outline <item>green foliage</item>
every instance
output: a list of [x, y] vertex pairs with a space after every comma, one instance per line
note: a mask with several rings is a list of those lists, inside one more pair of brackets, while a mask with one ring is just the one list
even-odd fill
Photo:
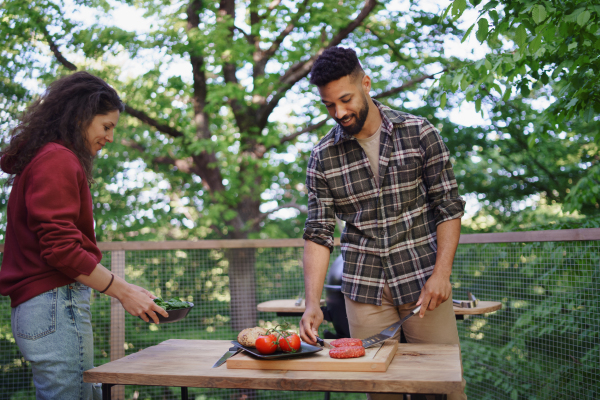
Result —
[[[542, 0], [520, 0], [516, 1], [488, 1], [473, 7], [479, 11], [478, 21], [466, 32], [465, 39], [477, 24], [476, 38], [480, 42], [488, 45], [491, 51], [482, 59], [448, 71], [439, 80], [440, 86], [447, 92], [464, 92], [467, 101], [474, 101], [479, 112], [482, 102], [488, 105], [492, 121], [502, 119], [504, 124], [493, 127], [496, 135], [524, 136], [520, 144], [545, 164], [530, 159], [529, 168], [541, 168], [546, 179], [551, 179], [559, 195], [551, 196], [553, 201], [564, 201], [564, 210], [597, 214], [599, 171], [597, 167], [600, 160], [598, 149], [594, 144], [600, 141], [597, 115], [600, 111], [600, 87], [597, 77], [600, 72], [600, 6], [584, 1], [550, 2]], [[556, 175], [554, 168], [545, 168], [561, 157], [556, 166], [565, 167], [564, 158], [552, 153], [561, 152], [556, 146], [571, 147], [570, 166]], [[467, 6], [465, 1], [455, 1], [450, 6], [453, 18], [459, 18]], [[524, 130], [523, 119], [529, 119], [530, 129], [520, 134], [511, 129], [517, 115], [516, 126]], [[494, 172], [519, 172], [506, 162], [506, 167], [490, 166]], [[500, 151], [508, 152], [515, 149], [492, 140], [491, 144]], [[570, 176], [568, 185], [559, 184], [560, 177], [569, 171]], [[536, 111], [525, 106], [540, 100], [548, 105], [538, 106]], [[586, 148], [581, 155], [574, 155], [576, 144]], [[488, 190], [475, 190], [489, 197]], [[518, 117], [524, 111], [527, 118]], [[502, 183], [496, 189], [507, 188]], [[556, 137], [566, 133], [566, 137]]]
[[[332, 122], [290, 140], [283, 139], [307, 125], [319, 123], [327, 112], [317, 100], [316, 89], [305, 80], [309, 65], [305, 63], [327, 45], [339, 43], [356, 48], [373, 81], [374, 93], [381, 93], [411, 81], [407, 88], [395, 95], [392, 104], [397, 107], [428, 83], [417, 79], [443, 69], [454, 60], [444, 55], [443, 41], [461, 34], [452, 21], [439, 21], [438, 16], [411, 3], [408, 11], [387, 11], [390, 1], [378, 2], [366, 18], [351, 26], [366, 3], [362, 0], [311, 2], [298, 1], [275, 3], [264, 0], [235, 4], [235, 16], [228, 2], [100, 1], [76, 3], [99, 17], [91, 27], [77, 21], [62, 2], [49, 0], [31, 2], [28, 8], [19, 0], [6, 0], [0, 13], [0, 66], [5, 80], [0, 80], [0, 103], [4, 103], [6, 112], [1, 114], [4, 137], [25, 105], [52, 80], [69, 72], [69, 63], [102, 77], [116, 88], [127, 105], [135, 111], [122, 114], [115, 142], [104, 150], [97, 160], [97, 182], [93, 187], [97, 240], [129, 240], [205, 238], [300, 237], [302, 227], [269, 214], [269, 209], [305, 209], [305, 167], [312, 145], [332, 127]], [[110, 13], [124, 4], [142, 9], [148, 24], [140, 33], [108, 25]], [[287, 78], [296, 71], [306, 71], [294, 78]]]

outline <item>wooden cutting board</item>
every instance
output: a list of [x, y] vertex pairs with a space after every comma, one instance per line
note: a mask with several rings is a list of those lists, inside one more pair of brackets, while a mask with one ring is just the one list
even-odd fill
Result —
[[253, 356], [243, 351], [228, 359], [226, 362], [228, 369], [282, 370], [305, 371], [342, 371], [365, 372], [386, 372], [388, 367], [395, 355], [398, 347], [398, 341], [394, 340], [387, 340], [379, 347], [375, 346], [367, 349], [364, 357], [345, 359], [335, 359], [330, 357], [328, 349], [305, 356], [293, 358], [264, 360]]

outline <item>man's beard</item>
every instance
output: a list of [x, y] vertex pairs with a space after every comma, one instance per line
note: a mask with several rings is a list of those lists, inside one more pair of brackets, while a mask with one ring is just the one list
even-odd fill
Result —
[[369, 111], [369, 107], [366, 96], [363, 95], [363, 107], [359, 111], [358, 117], [355, 113], [346, 117], [351, 119], [354, 115], [356, 118], [356, 122], [348, 126], [341, 125], [342, 120], [335, 118], [334, 119], [342, 128], [347, 134], [352, 135], [357, 135], [362, 129], [366, 121]]

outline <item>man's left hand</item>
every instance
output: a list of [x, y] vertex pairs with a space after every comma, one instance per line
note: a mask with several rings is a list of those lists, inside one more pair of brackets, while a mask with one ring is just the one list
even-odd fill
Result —
[[426, 310], [432, 311], [450, 297], [452, 291], [452, 287], [449, 278], [441, 274], [437, 274], [434, 272], [427, 281], [424, 287], [422, 288], [421, 293], [417, 302], [417, 306], [421, 305], [420, 314], [420, 318], [424, 317]]

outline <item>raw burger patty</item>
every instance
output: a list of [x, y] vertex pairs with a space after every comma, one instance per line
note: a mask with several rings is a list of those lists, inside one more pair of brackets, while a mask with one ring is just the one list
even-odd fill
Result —
[[339, 359], [354, 358], [360, 357], [365, 355], [365, 351], [364, 347], [360, 346], [347, 346], [343, 347], [338, 347], [330, 349], [329, 353], [330, 357]]
[[331, 342], [330, 344], [335, 347], [354, 346], [363, 346], [362, 342], [363, 341], [359, 339], [347, 338], [341, 338], [343, 339], [338, 339]]

